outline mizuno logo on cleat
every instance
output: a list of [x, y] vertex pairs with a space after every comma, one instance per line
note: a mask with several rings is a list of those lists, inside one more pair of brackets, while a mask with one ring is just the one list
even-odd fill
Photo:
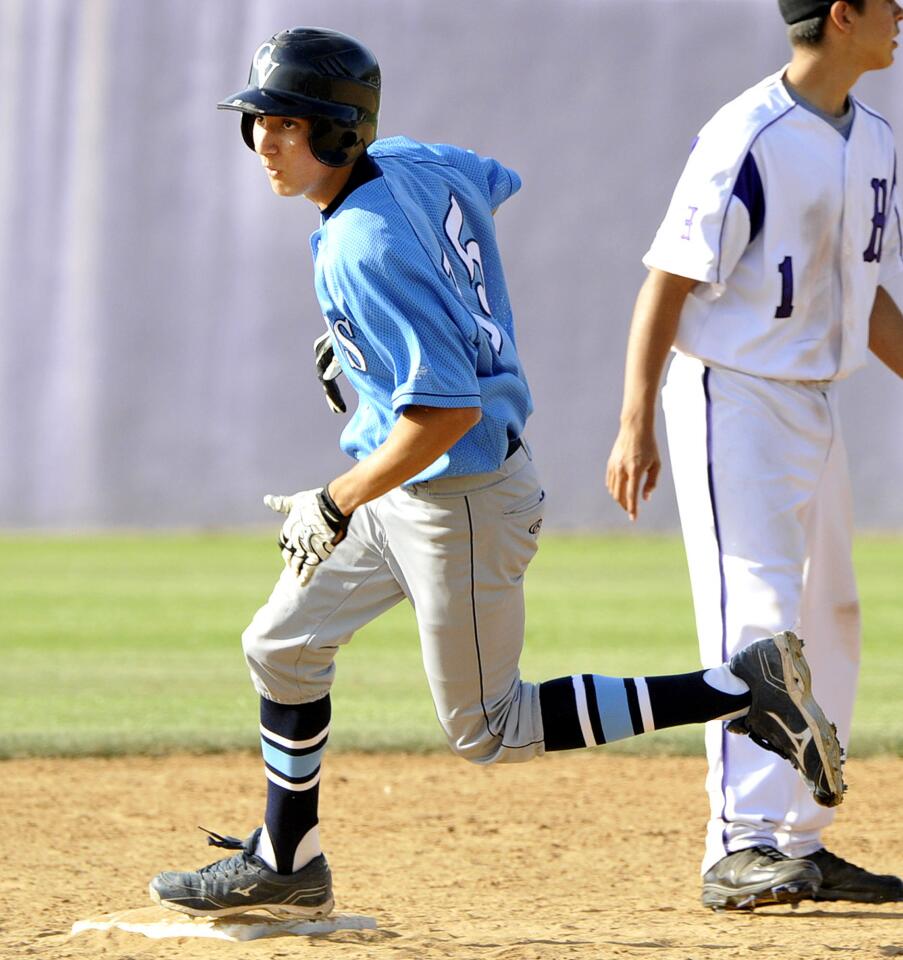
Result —
[[772, 718], [785, 733], [790, 741], [791, 747], [792, 757], [788, 757], [801, 771], [805, 771], [804, 753], [806, 748], [812, 740], [812, 731], [807, 728], [800, 733], [796, 733], [790, 730], [781, 718], [776, 714], [768, 710], [766, 714]]

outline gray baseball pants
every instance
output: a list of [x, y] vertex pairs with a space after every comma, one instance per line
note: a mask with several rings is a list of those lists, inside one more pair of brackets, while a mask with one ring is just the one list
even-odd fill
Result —
[[281, 703], [306, 703], [327, 695], [335, 674], [334, 658], [339, 647], [350, 640], [354, 632], [405, 598], [412, 603], [417, 621], [425, 670], [439, 721], [454, 752], [476, 763], [525, 761], [544, 752], [538, 685], [521, 681], [518, 664], [523, 646], [525, 622], [523, 576], [536, 550], [545, 497], [528, 449], [524, 444], [497, 471], [463, 477], [443, 478], [396, 489], [354, 511], [346, 537], [305, 587], [299, 587], [293, 573], [284, 570], [271, 595], [243, 634], [243, 646], [255, 687], [261, 696]]

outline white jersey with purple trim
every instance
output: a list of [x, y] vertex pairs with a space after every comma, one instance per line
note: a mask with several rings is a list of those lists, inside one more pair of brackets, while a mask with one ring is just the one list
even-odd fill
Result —
[[[807, 640], [815, 694], [846, 744], [850, 732], [860, 650], [859, 607], [851, 557], [852, 501], [835, 382], [866, 362], [870, 316], [878, 287], [903, 270], [892, 130], [883, 119], [851, 96], [852, 122], [847, 135], [790, 94], [780, 71], [725, 105], [701, 130], [644, 264], [700, 281], [683, 305], [663, 397], [670, 458], [690, 574], [701, 657], [705, 665], [719, 664], [760, 637], [791, 628]], [[793, 858], [817, 851], [834, 813], [804, 797], [773, 756], [751, 742], [739, 743], [717, 722], [706, 731], [710, 809], [703, 873], [727, 855], [755, 845], [774, 846]]]
[[757, 84], [720, 109], [701, 130], [671, 200], [669, 208], [643, 264], [700, 281], [683, 308], [675, 348], [708, 364], [774, 379], [818, 381], [843, 378], [866, 362], [869, 318], [877, 287], [903, 270], [901, 231], [896, 192], [896, 163], [892, 129], [885, 120], [856, 99], [849, 138], [793, 99], [783, 82], [784, 69]]

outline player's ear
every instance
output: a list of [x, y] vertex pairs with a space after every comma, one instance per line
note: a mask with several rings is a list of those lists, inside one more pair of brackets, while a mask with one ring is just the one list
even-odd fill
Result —
[[852, 27], [854, 20], [854, 8], [845, 0], [839, 0], [831, 6], [828, 14], [828, 18], [834, 25], [839, 30], [844, 33], [849, 33]]

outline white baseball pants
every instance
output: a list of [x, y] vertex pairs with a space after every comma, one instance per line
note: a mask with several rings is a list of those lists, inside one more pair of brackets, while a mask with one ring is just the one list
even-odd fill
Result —
[[524, 639], [523, 574], [535, 553], [545, 498], [527, 447], [523, 445], [494, 472], [464, 477], [442, 478], [394, 490], [354, 511], [346, 537], [305, 587], [299, 587], [294, 574], [284, 571], [266, 605], [258, 611], [242, 638], [256, 691], [265, 698], [284, 703], [310, 702], [328, 694], [334, 677], [336, 652], [361, 627], [406, 597], [413, 604], [421, 641], [423, 661], [438, 718], [453, 751], [476, 763], [528, 760], [544, 751], [538, 685], [521, 681], [518, 666]]
[[[663, 394], [669, 449], [690, 573], [702, 664], [715, 667], [752, 640], [789, 628], [803, 636], [813, 675], [813, 691], [829, 719], [836, 723], [842, 745], [848, 744], [860, 653], [859, 607], [851, 559], [852, 511], [845, 450], [841, 436], [835, 384], [767, 380], [722, 368], [706, 367], [699, 361], [677, 353], [670, 366]], [[790, 856], [803, 856], [821, 847], [820, 832], [833, 820], [833, 811], [817, 806], [791, 765], [747, 739], [726, 733], [719, 721], [706, 727], [710, 813], [703, 873], [728, 853], [758, 844], [775, 845]]]

